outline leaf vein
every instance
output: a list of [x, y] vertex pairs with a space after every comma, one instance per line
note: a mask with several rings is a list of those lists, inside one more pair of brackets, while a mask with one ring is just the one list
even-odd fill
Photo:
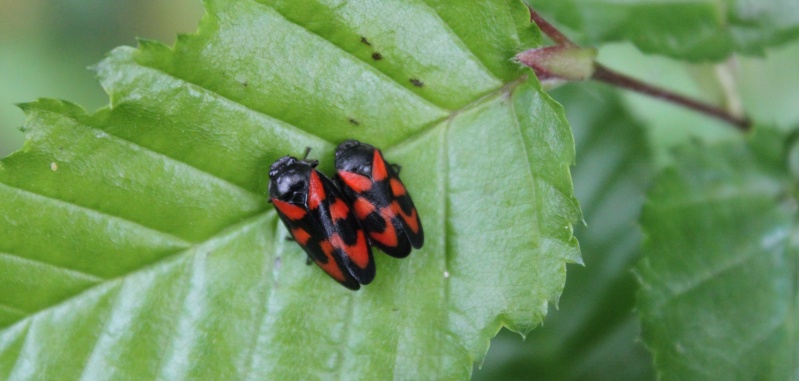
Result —
[[42, 112], [46, 112], [71, 119], [77, 123], [81, 127], [107, 135], [135, 151], [140, 151], [148, 153], [155, 157], [164, 159], [164, 161], [172, 162], [186, 167], [191, 170], [199, 172], [199, 174], [205, 177], [209, 177], [229, 187], [234, 188], [237, 192], [245, 193], [257, 198], [261, 198], [261, 195], [215, 175], [202, 169], [187, 163], [179, 159], [172, 157], [167, 154], [139, 144], [123, 137], [87, 124], [81, 122], [74, 117], [51, 111], [46, 111], [42, 110]]
[[[240, 231], [245, 231], [251, 226], [257, 224], [259, 220], [269, 218], [276, 213], [272, 210], [249, 218], [232, 225], [220, 229], [218, 233], [201, 242], [190, 244], [185, 249], [176, 251], [166, 255], [151, 263], [123, 274], [121, 274], [113, 278], [106, 278], [94, 285], [47, 307], [36, 311], [28, 315], [25, 321], [32, 319], [59, 305], [63, 304], [95, 291], [98, 288], [111, 285], [112, 283], [121, 282], [126, 278], [147, 271], [151, 271], [155, 268], [172, 261], [175, 257], [182, 255], [186, 255], [200, 249], [204, 246], [216, 241], [221, 241], [231, 239]], [[236, 228], [230, 229], [235, 226]]]
[[447, 128], [453, 119], [460, 115], [476, 107], [493, 100], [497, 96], [511, 92], [518, 86], [528, 79], [528, 75], [523, 75], [513, 80], [503, 84], [495, 89], [484, 94], [473, 101], [464, 105], [456, 110], [451, 110], [449, 114], [430, 123], [425, 127], [419, 129], [415, 133], [392, 145], [384, 147], [383, 151], [390, 151], [398, 147], [409, 143], [419, 139], [437, 128]]
[[34, 265], [35, 266], [52, 268], [65, 273], [71, 277], [78, 278], [94, 282], [100, 282], [106, 279], [97, 275], [55, 264], [13, 254], [0, 252], [0, 263], [5, 258], [8, 260], [22, 262]]
[[76, 209], [87, 214], [91, 214], [102, 219], [113, 219], [145, 229], [159, 234], [165, 236], [170, 239], [183, 246], [189, 246], [190, 242], [184, 240], [167, 232], [162, 231], [152, 227], [147, 226], [122, 216], [112, 214], [105, 212], [86, 206], [80, 205], [70, 201], [51, 196], [38, 193], [15, 186], [0, 182], [0, 187], [5, 187], [16, 191], [25, 193], [29, 196], [42, 198], [48, 201], [54, 202], [56, 204], [62, 204], [66, 207]]
[[452, 244], [450, 235], [448, 234], [449, 226], [449, 217], [451, 214], [451, 202], [449, 197], [450, 181], [450, 171], [449, 136], [454, 118], [450, 118], [444, 127], [443, 135], [442, 156], [440, 162], [443, 167], [438, 169], [443, 176], [440, 204], [443, 206], [442, 222], [443, 231], [441, 235], [441, 244], [443, 248], [444, 256], [444, 276], [443, 305], [448, 306], [445, 311], [445, 321], [450, 326], [452, 320], [451, 313], [456, 307], [452, 305], [451, 286], [452, 280], [449, 278], [457, 275], [449, 273], [452, 257], [451, 250]]
[[[204, 91], [210, 95], [214, 96], [229, 104], [243, 108], [249, 111], [267, 118], [276, 121], [285, 126], [293, 129], [297, 131], [314, 137], [330, 145], [337, 145], [329, 141], [310, 131], [300, 127], [276, 116], [254, 108], [239, 102], [237, 102], [221, 93], [184, 78], [177, 75], [152, 66], [140, 65], [141, 68], [149, 70], [181, 82], [189, 86], [193, 86], [197, 89]], [[232, 185], [239, 186], [234, 184]]]
[[19, 372], [20, 366], [21, 366], [20, 361], [22, 358], [22, 351], [29, 340], [31, 328], [31, 322], [27, 320], [22, 328], [24, 331], [24, 336], [20, 339], [24, 342], [16, 352], [16, 357], [14, 360], [14, 365], [9, 373], [9, 379], [13, 379], [12, 376]]
[[745, 250], [743, 255], [710, 269], [702, 275], [687, 282], [685, 286], [674, 289], [673, 288], [671, 294], [660, 304], [663, 306], [687, 294], [693, 290], [723, 274], [735, 269], [758, 257], [761, 253], [755, 250]]
[[[276, 267], [274, 264], [275, 258], [273, 258], [271, 267], [272, 273], [272, 283], [267, 296], [264, 300], [264, 304], [260, 309], [260, 314], [257, 318], [257, 325], [255, 328], [255, 332], [250, 343], [246, 363], [244, 366], [245, 372], [242, 378], [244, 380], [251, 380], [258, 347], [259, 339], [264, 328], [264, 319], [265, 319], [272, 301], [275, 295], [275, 275]], [[278, 244], [280, 241], [278, 239], [282, 222], [279, 217], [275, 219], [274, 235], [272, 241], [272, 249], [271, 253], [277, 253], [279, 249]]]
[[0, 303], [0, 310], [3, 310], [13, 314], [24, 316], [29, 312], [26, 311], [13, 306], [7, 305], [9, 304]]
[[[750, 341], [747, 342], [744, 347], [742, 347], [737, 357], [744, 357], [744, 354], [754, 349], [758, 345], [766, 341], [773, 336], [774, 332], [775, 333], [787, 323], [784, 318], [783, 320], [774, 319], [774, 322], [767, 328], [763, 332], [759, 334]], [[732, 361], [729, 365], [735, 365], [740, 364], [740, 361]], [[791, 317], [790, 313], [786, 313], [786, 319], [790, 319]]]
[[[531, 186], [530, 189], [532, 194], [531, 198], [535, 205], [535, 217], [533, 229], [536, 233], [540, 233], [539, 221], [541, 221], [542, 216], [540, 215], [541, 211], [536, 198], [539, 192], [536, 180], [536, 176], [530, 163], [532, 158], [528, 149], [520, 121], [519, 121], [516, 113], [515, 104], [512, 94], [516, 87], [508, 88], [508, 105], [510, 116], [513, 121], [518, 138], [524, 154], [527, 171], [527, 173], [530, 177]], [[536, 274], [536, 278], [540, 278], [540, 274]], [[536, 270], [540, 269], [536, 266]]]
[[346, 316], [342, 319], [343, 323], [343, 328], [342, 341], [345, 345], [336, 346], [339, 353], [337, 360], [335, 372], [337, 380], [349, 380], [348, 375], [344, 375], [342, 371], [343, 369], [343, 365], [346, 361], [344, 358], [349, 354], [354, 353], [350, 348], [352, 336], [352, 326], [355, 315], [353, 312], [354, 302], [354, 293], [350, 292], [347, 295], [347, 299]]
[[[97, 330], [98, 334], [93, 344], [91, 349], [83, 362], [82, 366], [83, 368], [79, 380], [91, 379], [91, 375], [88, 373], [93, 369], [89, 366], [96, 362], [102, 363], [100, 357], [108, 353], [97, 352], [102, 349], [103, 341], [103, 334], [109, 331], [109, 327], [113, 320], [118, 307], [123, 302], [120, 298], [120, 293], [119, 289], [115, 289], [116, 292], [113, 296], [114, 299], [112, 307], [109, 308], [109, 314], [102, 319], [102, 327]], [[114, 280], [120, 285], [122, 285], [122, 281]], [[111, 284], [111, 281], [105, 284]]]

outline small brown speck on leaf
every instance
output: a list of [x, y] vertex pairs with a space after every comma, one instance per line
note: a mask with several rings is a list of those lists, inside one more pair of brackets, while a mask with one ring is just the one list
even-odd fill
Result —
[[382, 56], [379, 52], [374, 52], [371, 56], [373, 60], [378, 61], [378, 60], [382, 60], [383, 57]]
[[420, 88], [424, 86], [424, 82], [416, 78], [411, 78], [410, 81], [415, 87], [420, 87]]
[[371, 46], [371, 44], [368, 40], [367, 38], [362, 36], [360, 41], [364, 44], [368, 46]]

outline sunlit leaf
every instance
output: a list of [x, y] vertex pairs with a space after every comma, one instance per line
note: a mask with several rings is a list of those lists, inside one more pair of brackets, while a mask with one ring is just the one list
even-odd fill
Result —
[[[330, 379], [372, 379], [377, 375], [407, 380], [468, 378], [473, 361], [484, 355], [489, 339], [503, 325], [523, 333], [538, 325], [564, 286], [566, 263], [581, 260], [570, 225], [580, 217], [568, 170], [574, 156], [572, 136], [560, 107], [541, 91], [531, 72], [518, 68], [509, 58], [534, 43], [539, 35], [526, 24], [526, 10], [521, 2], [387, 1], [323, 2], [210, 0], [199, 34], [181, 37], [174, 48], [143, 40], [138, 48], [116, 48], [97, 68], [102, 85], [110, 95], [111, 107], [90, 115], [71, 103], [47, 100], [27, 104], [26, 145], [0, 165], [0, 379]], [[423, 218], [426, 246], [402, 261], [377, 253], [377, 280], [356, 293], [342, 288], [314, 266], [306, 267], [304, 253], [287, 235], [265, 197], [268, 165], [283, 154], [301, 155], [306, 146], [329, 174], [335, 144], [352, 136], [383, 148], [388, 160], [402, 164], [402, 176]]]

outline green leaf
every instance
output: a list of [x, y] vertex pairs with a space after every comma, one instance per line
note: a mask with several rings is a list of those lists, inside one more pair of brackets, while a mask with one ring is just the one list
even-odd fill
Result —
[[[111, 97], [111, 107], [90, 115], [71, 103], [43, 100], [25, 105], [27, 141], [23, 149], [0, 163], [0, 379], [28, 379], [369, 379], [382, 374], [399, 379], [462, 379], [470, 376], [472, 361], [482, 357], [490, 339], [502, 325], [523, 333], [538, 325], [564, 286], [566, 263], [581, 261], [570, 225], [580, 218], [569, 172], [575, 149], [562, 109], [543, 92], [531, 74], [508, 60], [539, 37], [522, 22], [526, 17], [524, 4], [497, 0], [464, 5], [459, 2], [323, 2], [210, 0], [198, 35], [182, 36], [174, 48], [143, 40], [138, 48], [117, 48], [97, 68], [101, 82]], [[265, 199], [268, 165], [284, 154], [300, 155], [306, 146], [329, 174], [335, 143], [354, 136], [383, 148], [388, 159], [403, 166], [402, 176], [420, 212], [427, 236], [426, 246], [402, 261], [377, 253], [377, 280], [356, 293], [342, 288], [316, 267], [305, 267], [305, 255], [295, 243], [285, 241], [286, 231]]]
[[584, 207], [586, 225], [577, 225], [574, 235], [579, 238], [586, 265], [569, 267], [568, 284], [560, 298], [557, 310], [549, 313], [542, 326], [527, 336], [524, 342], [507, 331], [492, 340], [491, 347], [481, 368], [475, 371], [475, 380], [644, 380], [653, 378], [650, 356], [638, 339], [639, 327], [638, 319], [632, 312], [636, 287], [636, 282], [629, 269], [640, 253], [640, 232], [635, 226], [646, 189], [650, 184], [654, 168], [643, 129], [624, 108], [617, 91], [598, 84], [579, 84], [557, 89], [552, 95], [567, 109], [567, 117], [573, 129], [577, 148], [577, 165], [573, 173], [577, 198]]
[[643, 212], [642, 223], [645, 232], [644, 257], [635, 269], [642, 283], [638, 304], [641, 314], [644, 340], [653, 352], [658, 370], [664, 379], [785, 380], [796, 375], [798, 304], [796, 285], [799, 261], [795, 239], [797, 214], [796, 171], [799, 165], [795, 138], [788, 146], [782, 134], [761, 130], [746, 142], [730, 142], [712, 146], [696, 145], [677, 152], [676, 165], [661, 176], [651, 191]]
[[720, 60], [735, 52], [750, 54], [762, 54], [764, 48], [781, 44], [799, 37], [799, 3], [792, 0], [705, 0], [691, 1], [671, 0], [667, 1], [638, 0], [618, 2], [591, 0], [576, 1], [524, 0], [544, 15], [573, 30], [580, 33], [582, 42], [589, 44], [598, 44], [613, 41], [631, 41], [644, 52], [667, 55], [693, 61]]

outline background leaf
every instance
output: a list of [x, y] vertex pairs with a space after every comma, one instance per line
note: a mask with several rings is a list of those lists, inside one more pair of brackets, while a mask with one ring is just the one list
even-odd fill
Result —
[[[97, 69], [112, 106], [90, 116], [73, 103], [45, 100], [28, 104], [25, 148], [0, 162], [0, 275], [0, 376], [9, 379], [95, 378], [106, 379], [309, 379], [343, 375], [356, 379], [388, 374], [400, 379], [464, 379], [501, 325], [524, 333], [538, 324], [563, 287], [566, 263], [581, 260], [570, 226], [579, 216], [568, 168], [573, 160], [573, 142], [561, 108], [507, 58], [538, 40], [538, 33], [529, 29], [523, 4], [497, 1], [466, 5], [443, 2], [351, 2], [346, 4], [209, 0], [199, 35], [181, 37], [174, 49], [144, 40], [138, 49], [117, 48]], [[352, 136], [383, 147], [388, 159], [403, 164], [403, 179], [413, 194], [429, 237], [424, 248], [402, 262], [378, 254], [376, 281], [357, 294], [341, 288], [315, 267], [306, 267], [300, 247], [283, 239], [286, 233], [265, 201], [266, 170], [275, 158], [311, 147], [323, 170], [331, 170], [334, 144]], [[299, 18], [311, 6], [319, 17]]]
[[544, 15], [581, 34], [580, 42], [591, 45], [615, 41], [631, 41], [644, 52], [660, 54], [693, 61], [721, 60], [735, 52], [750, 54], [762, 54], [765, 47], [775, 46], [796, 38], [799, 34], [799, 3], [791, 0], [737, 0], [661, 1], [639, 0], [619, 2], [588, 0], [574, 1], [524, 0]]
[[664, 379], [770, 379], [779, 380], [790, 379], [796, 372], [797, 275], [798, 265], [795, 239], [797, 158], [795, 140], [786, 141], [781, 134], [763, 129], [747, 142], [728, 142], [709, 147], [699, 145], [681, 150], [677, 155], [676, 164], [660, 177], [651, 191], [643, 213], [642, 222], [646, 236], [644, 257], [636, 268], [642, 284], [638, 305], [642, 315], [643, 337], [654, 354], [656, 364]]

